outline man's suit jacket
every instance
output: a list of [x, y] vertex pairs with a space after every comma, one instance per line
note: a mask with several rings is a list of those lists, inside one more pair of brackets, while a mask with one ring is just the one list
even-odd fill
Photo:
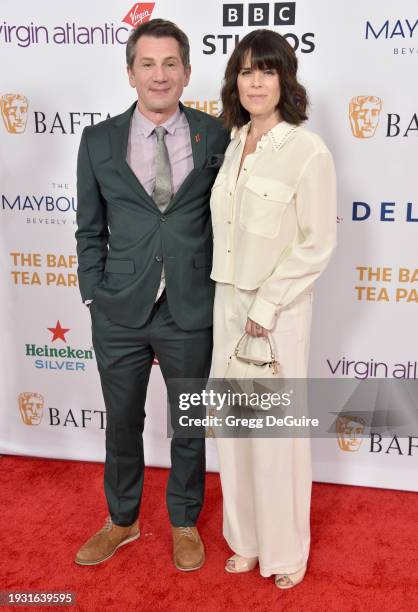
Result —
[[184, 330], [202, 329], [212, 325], [214, 283], [209, 278], [212, 261], [212, 231], [209, 203], [211, 188], [223, 159], [223, 154], [230, 140], [229, 135], [221, 126], [218, 120], [202, 112], [179, 105], [189, 121], [194, 167], [172, 199], [163, 215], [138, 180], [126, 161], [128, 139], [131, 119], [136, 102], [125, 113], [84, 129], [79, 149], [77, 169], [77, 190], [78, 198], [76, 239], [77, 243], [79, 285], [82, 299], [94, 299], [108, 318], [119, 324], [132, 327], [142, 327], [150, 315], [158, 289], [164, 264], [166, 291], [170, 311], [177, 325]]

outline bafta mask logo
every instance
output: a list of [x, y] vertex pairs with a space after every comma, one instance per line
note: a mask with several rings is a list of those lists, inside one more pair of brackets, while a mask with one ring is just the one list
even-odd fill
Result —
[[363, 439], [361, 436], [364, 432], [366, 422], [360, 417], [352, 415], [340, 415], [337, 419], [336, 426], [337, 438], [339, 447], [343, 451], [351, 452], [358, 451], [361, 445]]
[[44, 399], [42, 395], [38, 393], [28, 392], [24, 392], [19, 395], [18, 401], [20, 413], [24, 424], [30, 426], [40, 425], [43, 414]]
[[354, 136], [360, 139], [365, 139], [373, 137], [379, 122], [381, 109], [382, 109], [382, 100], [376, 96], [357, 96], [352, 98], [349, 105], [349, 113], [351, 129]]
[[17, 134], [25, 132], [26, 127], [29, 103], [27, 98], [21, 94], [4, 94], [0, 100], [0, 104], [1, 112], [5, 126], [8, 132], [12, 134]]

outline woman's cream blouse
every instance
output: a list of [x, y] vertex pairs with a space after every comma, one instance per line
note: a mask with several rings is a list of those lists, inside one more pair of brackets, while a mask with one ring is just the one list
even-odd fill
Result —
[[286, 122], [280, 122], [259, 141], [256, 151], [246, 157], [238, 178], [238, 171], [250, 123], [232, 134], [232, 140], [226, 151], [224, 161], [213, 187], [210, 201], [214, 238], [214, 251], [211, 278], [217, 282], [231, 284], [242, 290], [258, 290], [248, 313], [251, 319], [268, 329], [272, 328], [276, 316], [300, 294], [310, 288], [326, 266], [336, 243], [336, 183], [334, 166], [331, 154], [320, 137], [304, 128], [294, 126]]

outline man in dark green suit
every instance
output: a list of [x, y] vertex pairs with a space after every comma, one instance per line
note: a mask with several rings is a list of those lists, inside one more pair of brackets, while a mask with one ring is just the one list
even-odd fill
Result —
[[[158, 358], [164, 379], [205, 378], [209, 373], [212, 344], [212, 314], [214, 286], [210, 278], [212, 255], [212, 234], [209, 203], [210, 192], [230, 137], [216, 119], [178, 103], [190, 76], [189, 47], [187, 36], [171, 22], [156, 19], [143, 24], [131, 33], [127, 46], [127, 64], [130, 84], [137, 90], [138, 101], [123, 114], [84, 130], [79, 150], [77, 176], [78, 200], [76, 239], [79, 262], [78, 275], [82, 298], [91, 310], [93, 341], [107, 413], [106, 439], [105, 490], [110, 514], [103, 529], [91, 537], [77, 553], [76, 564], [95, 565], [111, 557], [119, 547], [139, 538], [138, 517], [144, 474], [143, 433], [147, 387], [154, 356]], [[205, 466], [205, 440], [201, 438], [179, 438], [174, 436], [171, 445], [171, 468], [167, 490], [167, 503], [173, 535], [174, 563], [179, 570], [188, 571], [200, 568], [204, 561], [204, 547], [195, 525], [203, 502]]]

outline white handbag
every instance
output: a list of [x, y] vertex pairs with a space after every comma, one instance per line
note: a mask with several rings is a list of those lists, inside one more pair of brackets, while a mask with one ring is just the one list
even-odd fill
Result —
[[279, 363], [276, 358], [270, 334], [266, 337], [254, 337], [244, 333], [237, 343], [233, 353], [229, 358], [227, 367], [224, 378], [229, 379], [247, 379], [270, 378], [278, 377], [279, 373]]

